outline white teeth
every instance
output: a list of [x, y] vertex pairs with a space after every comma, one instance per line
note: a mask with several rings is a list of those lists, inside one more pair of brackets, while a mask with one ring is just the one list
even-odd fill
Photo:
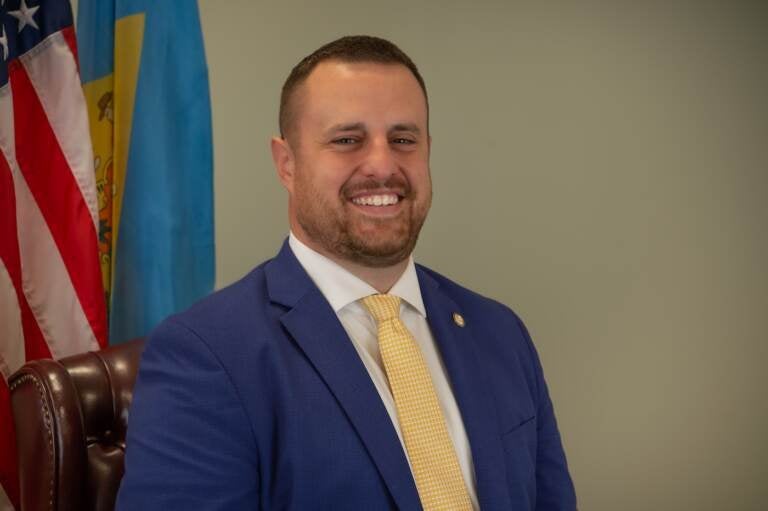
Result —
[[392, 205], [398, 203], [399, 199], [398, 195], [394, 194], [382, 194], [380, 195], [372, 195], [360, 197], [353, 198], [352, 202], [359, 205], [376, 206], [383, 206]]

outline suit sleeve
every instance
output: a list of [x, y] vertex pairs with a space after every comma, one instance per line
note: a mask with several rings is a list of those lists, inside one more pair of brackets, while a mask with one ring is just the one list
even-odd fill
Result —
[[537, 490], [536, 511], [576, 511], [576, 499], [574, 487], [568, 469], [566, 459], [555, 417], [553, 406], [543, 374], [543, 370], [537, 353], [526, 327], [518, 318], [518, 322], [523, 333], [531, 354], [536, 382], [536, 389], [538, 401], [537, 410], [537, 445], [536, 484]]
[[171, 319], [163, 323], [149, 338], [141, 361], [128, 422], [126, 470], [117, 498], [117, 510], [167, 511], [176, 509], [197, 510], [259, 509], [258, 472], [255, 441], [241, 401], [225, 370], [204, 341], [183, 325]]

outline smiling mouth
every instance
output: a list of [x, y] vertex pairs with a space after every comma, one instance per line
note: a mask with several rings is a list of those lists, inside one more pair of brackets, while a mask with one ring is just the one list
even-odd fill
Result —
[[377, 206], [377, 207], [394, 205], [398, 203], [401, 198], [398, 194], [392, 193], [382, 193], [380, 194], [373, 194], [354, 197], [351, 200], [354, 204], [364, 206]]

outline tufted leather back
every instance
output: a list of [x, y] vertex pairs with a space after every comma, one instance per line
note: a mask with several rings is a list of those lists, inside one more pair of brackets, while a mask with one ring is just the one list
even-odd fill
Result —
[[58, 360], [38, 360], [27, 363], [9, 379], [17, 441], [21, 490], [21, 507], [24, 511], [109, 510], [114, 508], [117, 491], [122, 477], [128, 412], [132, 399], [132, 392], [143, 344], [141, 339], [103, 349]]

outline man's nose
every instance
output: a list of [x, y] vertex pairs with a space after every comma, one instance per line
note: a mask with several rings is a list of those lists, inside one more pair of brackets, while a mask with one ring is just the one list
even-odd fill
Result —
[[380, 182], [384, 182], [396, 172], [398, 167], [395, 155], [393, 149], [390, 145], [388, 139], [378, 140], [371, 140], [367, 149], [362, 167], [364, 174], [368, 177], [373, 178]]

